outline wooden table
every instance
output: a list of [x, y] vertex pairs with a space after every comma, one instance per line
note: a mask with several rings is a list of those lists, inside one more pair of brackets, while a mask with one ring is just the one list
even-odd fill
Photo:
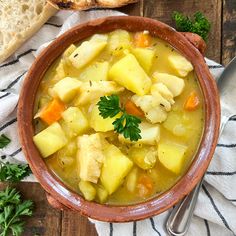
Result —
[[[154, 18], [164, 22], [168, 24], [173, 25], [171, 18], [171, 13], [176, 10], [191, 14], [197, 11], [202, 11], [212, 23], [212, 27], [208, 42], [208, 49], [206, 55], [210, 58], [225, 65], [236, 55], [236, 0], [146, 0], [142, 0], [138, 3], [121, 8], [120, 10], [125, 13], [132, 15], [139, 15]], [[49, 206], [45, 197], [45, 193], [38, 183], [19, 183], [16, 187], [22, 192], [26, 199], [31, 199], [35, 202], [36, 208], [33, 217], [27, 218], [25, 231], [22, 235], [27, 236], [31, 236], [35, 235], [46, 236], [93, 236], [97, 235], [94, 226], [84, 217], [80, 216], [80, 214], [69, 212], [61, 212], [54, 209]], [[0, 188], [4, 188], [6, 186], [1, 183]]]

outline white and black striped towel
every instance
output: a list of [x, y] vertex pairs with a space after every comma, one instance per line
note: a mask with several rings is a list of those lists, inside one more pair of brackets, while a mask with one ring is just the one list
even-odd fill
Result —
[[[228, 123], [219, 142], [215, 155], [206, 174], [204, 183], [200, 194], [192, 223], [189, 231], [187, 235], [192, 236], [218, 236], [229, 236], [236, 235], [236, 119], [232, 118]], [[0, 155], [3, 160], [14, 162], [25, 162], [18, 139], [16, 129], [17, 124], [16, 113], [17, 102], [22, 82], [26, 73], [39, 51], [60, 34], [76, 24], [95, 18], [111, 15], [119, 15], [119, 12], [100, 10], [93, 10], [95, 11], [73, 13], [71, 12], [60, 12], [49, 20], [36, 35], [27, 42], [9, 59], [0, 66], [0, 134], [6, 134], [13, 141], [5, 148], [0, 150]], [[164, 227], [164, 223], [169, 213], [168, 211], [158, 216], [143, 221], [119, 224], [93, 221], [100, 236], [148, 236], [163, 236], [167, 235]], [[207, 60], [210, 70], [216, 79], [221, 73], [224, 67], [212, 61]], [[32, 175], [26, 180], [33, 181], [35, 180]]]

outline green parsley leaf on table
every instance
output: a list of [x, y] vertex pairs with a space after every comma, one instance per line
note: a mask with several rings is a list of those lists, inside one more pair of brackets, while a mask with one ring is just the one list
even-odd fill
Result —
[[0, 161], [0, 181], [4, 181], [15, 182], [21, 181], [24, 178], [30, 175], [31, 173], [31, 171], [28, 164], [12, 164], [8, 162], [4, 163]]
[[175, 11], [174, 13], [173, 11], [172, 17], [175, 22], [177, 30], [183, 32], [190, 32], [198, 34], [200, 36], [206, 41], [211, 27], [211, 25], [207, 18], [200, 12], [196, 12], [192, 18], [190, 18], [179, 12]]
[[10, 235], [10, 231], [13, 236], [18, 236], [22, 234], [23, 230], [24, 223], [21, 218], [23, 216], [31, 216], [33, 212], [33, 202], [29, 200], [23, 201], [21, 200], [21, 196], [19, 192], [18, 193], [16, 189], [7, 187], [4, 191], [0, 191], [0, 236], [5, 236]]
[[0, 136], [0, 148], [3, 148], [7, 146], [11, 141], [8, 137], [3, 134]]
[[121, 112], [123, 113], [121, 117], [116, 119], [113, 123], [114, 127], [114, 130], [118, 133], [123, 134], [125, 138], [129, 139], [132, 141], [137, 141], [137, 140], [142, 138], [140, 134], [141, 130], [139, 129], [139, 125], [141, 121], [138, 117], [128, 114], [125, 110], [120, 107], [120, 101], [118, 96], [116, 95], [111, 95], [109, 96], [105, 96], [101, 97], [99, 102], [97, 103], [100, 113], [99, 113], [104, 119], [109, 117], [111, 118], [115, 116], [119, 113]]

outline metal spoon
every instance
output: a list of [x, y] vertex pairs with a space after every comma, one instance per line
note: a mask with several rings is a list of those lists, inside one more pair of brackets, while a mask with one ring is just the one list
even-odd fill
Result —
[[[182, 236], [186, 234], [190, 226], [193, 214], [197, 201], [198, 197], [202, 184], [204, 176], [201, 180], [189, 195], [188, 195], [181, 201], [177, 204], [171, 213], [167, 221], [166, 226], [167, 232], [171, 235], [178, 236]], [[235, 104], [236, 96], [236, 56], [228, 65], [218, 80], [217, 83], [220, 95], [220, 99], [222, 104], [225, 106], [221, 108], [221, 119], [220, 134], [221, 134], [225, 126], [228, 121], [232, 116], [236, 115], [236, 108]]]

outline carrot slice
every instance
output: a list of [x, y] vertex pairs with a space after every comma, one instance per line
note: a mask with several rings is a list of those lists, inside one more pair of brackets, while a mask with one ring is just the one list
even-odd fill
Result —
[[152, 193], [153, 191], [153, 182], [151, 178], [147, 175], [143, 174], [145, 175], [141, 175], [138, 181], [137, 190], [138, 188], [138, 193], [140, 197], [146, 197]]
[[59, 100], [59, 99], [56, 98], [47, 105], [47, 106], [43, 108], [39, 115], [39, 116], [43, 121], [49, 125], [59, 120], [61, 117], [62, 112], [65, 111], [66, 107], [64, 103]]
[[184, 105], [184, 109], [188, 111], [193, 111], [197, 109], [200, 103], [200, 100], [196, 92], [194, 91], [192, 92], [191, 92]]
[[136, 47], [143, 47], [141, 48], [149, 47], [151, 44], [151, 36], [149, 34], [142, 32], [137, 32], [139, 33], [135, 33], [134, 38], [134, 43]]
[[144, 117], [144, 113], [140, 108], [135, 105], [136, 104], [131, 101], [132, 100], [127, 100], [125, 104], [125, 109], [127, 113], [135, 116]]

